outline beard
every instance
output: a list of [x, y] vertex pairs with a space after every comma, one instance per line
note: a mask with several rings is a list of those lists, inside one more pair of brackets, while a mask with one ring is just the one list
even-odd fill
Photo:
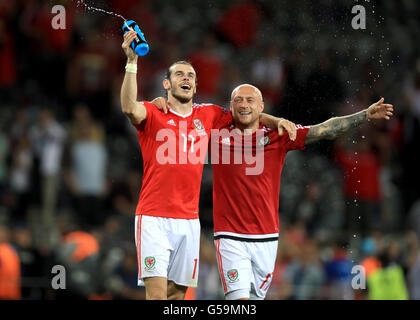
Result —
[[183, 104], [187, 103], [191, 101], [193, 97], [193, 93], [191, 96], [189, 94], [187, 95], [180, 93], [177, 92], [177, 89], [172, 87], [171, 90], [171, 95], [181, 103]]

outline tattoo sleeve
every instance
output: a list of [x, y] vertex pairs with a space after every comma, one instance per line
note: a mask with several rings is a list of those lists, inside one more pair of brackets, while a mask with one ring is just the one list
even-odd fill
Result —
[[307, 145], [318, 141], [322, 139], [334, 139], [340, 135], [343, 134], [349, 130], [358, 126], [367, 121], [367, 113], [366, 109], [361, 111], [347, 116], [339, 117], [335, 117], [317, 125], [312, 126], [309, 130], [305, 141], [305, 145]]

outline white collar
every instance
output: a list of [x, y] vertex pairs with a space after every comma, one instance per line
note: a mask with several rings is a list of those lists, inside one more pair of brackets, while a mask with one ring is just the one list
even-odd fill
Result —
[[169, 109], [169, 111], [176, 115], [180, 117], [185, 118], [189, 117], [192, 113], [192, 108], [191, 106], [191, 111], [187, 114], [183, 115], [177, 112], [172, 110], [173, 109]]

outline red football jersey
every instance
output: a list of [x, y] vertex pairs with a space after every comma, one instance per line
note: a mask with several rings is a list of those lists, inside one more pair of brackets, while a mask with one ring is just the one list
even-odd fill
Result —
[[138, 137], [143, 159], [143, 176], [139, 200], [136, 210], [136, 215], [144, 215], [183, 219], [197, 219], [199, 211], [198, 205], [203, 166], [208, 148], [208, 143], [211, 129], [218, 128], [225, 126], [232, 122], [231, 113], [218, 106], [210, 104], [193, 104], [191, 112], [184, 116], [171, 110], [166, 114], [157, 109], [152, 103], [142, 101], [147, 111], [146, 119], [136, 126], [138, 133]]
[[[265, 240], [278, 239], [279, 225], [279, 215], [278, 211], [279, 205], [280, 178], [287, 151], [297, 149], [303, 150], [306, 137], [309, 127], [297, 126], [297, 136], [295, 141], [290, 140], [287, 133], [279, 137], [278, 131], [261, 126], [263, 134], [257, 132], [247, 138], [233, 131], [234, 125], [228, 126], [231, 137], [212, 137], [211, 153], [214, 154], [214, 146], [218, 144], [218, 159], [212, 155], [213, 175], [213, 207], [214, 235], [216, 239], [221, 237], [236, 238], [248, 240], [255, 239]], [[247, 161], [240, 163], [234, 161], [235, 154], [241, 153], [245, 154], [246, 150], [252, 150], [255, 162]], [[223, 152], [230, 153], [230, 163], [223, 164]], [[262, 148], [264, 152], [257, 152], [258, 148]], [[250, 168], [256, 172], [251, 173]]]

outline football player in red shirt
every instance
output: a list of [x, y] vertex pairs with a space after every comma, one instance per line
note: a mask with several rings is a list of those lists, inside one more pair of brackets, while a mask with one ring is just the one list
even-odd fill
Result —
[[[372, 119], [389, 119], [393, 111], [393, 105], [383, 104], [383, 98], [366, 109], [348, 116], [332, 118], [320, 124], [312, 126], [296, 125], [296, 133], [292, 140], [288, 134], [280, 135], [277, 131], [262, 125], [259, 120], [259, 114], [263, 111], [264, 105], [260, 89], [246, 84], [238, 87], [232, 92], [231, 107], [234, 124], [229, 124], [224, 128], [229, 134], [212, 134], [211, 145], [211, 157], [213, 168], [213, 201], [214, 235], [219, 271], [226, 299], [264, 299], [271, 282], [276, 257], [279, 232], [279, 204], [280, 178], [286, 154], [289, 150], [304, 149], [306, 145], [322, 139], [333, 139], [352, 128]], [[235, 163], [232, 159], [239, 154], [246, 158], [246, 152], [251, 152], [255, 161], [251, 163], [244, 161]], [[253, 173], [251, 169], [255, 169], [258, 162], [264, 165]], [[231, 161], [222, 161], [227, 152]]]

